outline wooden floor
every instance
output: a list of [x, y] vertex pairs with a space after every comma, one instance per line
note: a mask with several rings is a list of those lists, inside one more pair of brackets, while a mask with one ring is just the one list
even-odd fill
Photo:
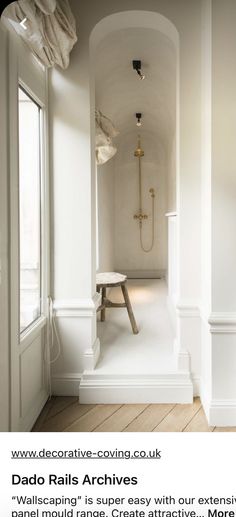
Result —
[[32, 432], [146, 432], [236, 432], [236, 427], [221, 428], [219, 427], [209, 427], [199, 398], [196, 398], [192, 404], [149, 404], [121, 405], [115, 404], [107, 405], [80, 405], [77, 397], [52, 397], [46, 404], [37, 421]]

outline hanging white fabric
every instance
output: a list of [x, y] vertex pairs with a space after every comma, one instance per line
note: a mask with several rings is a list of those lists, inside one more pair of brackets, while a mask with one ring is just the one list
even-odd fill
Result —
[[47, 67], [51, 67], [57, 65], [64, 69], [68, 67], [69, 63], [69, 56], [72, 49], [77, 40], [75, 19], [70, 8], [69, 0], [18, 0], [17, 2], [13, 2], [4, 10], [3, 15], [14, 28], [38, 59]]
[[98, 110], [95, 111], [96, 133], [95, 143], [96, 153], [96, 163], [99, 165], [106, 163], [109, 160], [116, 154], [117, 148], [113, 144], [112, 139], [118, 135], [119, 133], [109, 118], [104, 115]]

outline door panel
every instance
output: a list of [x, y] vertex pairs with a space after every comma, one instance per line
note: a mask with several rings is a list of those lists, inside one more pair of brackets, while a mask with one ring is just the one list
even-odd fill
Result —
[[47, 357], [45, 349], [45, 333], [44, 329], [39, 330], [37, 335], [32, 340], [28, 346], [20, 354], [20, 392], [21, 396], [20, 401], [20, 417], [22, 430], [26, 430], [25, 428], [31, 424], [30, 420], [32, 421], [37, 414], [38, 410], [46, 400], [48, 396], [46, 379], [47, 373], [47, 367], [46, 363]]

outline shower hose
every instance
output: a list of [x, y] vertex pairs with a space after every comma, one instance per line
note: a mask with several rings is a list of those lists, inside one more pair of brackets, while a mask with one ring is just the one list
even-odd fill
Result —
[[143, 251], [147, 253], [151, 251], [153, 247], [154, 243], [154, 204], [155, 196], [152, 188], [151, 190], [150, 188], [152, 200], [152, 238], [150, 247], [146, 248], [145, 248], [143, 243], [142, 226], [142, 221], [140, 221], [139, 226], [140, 240], [140, 244]]

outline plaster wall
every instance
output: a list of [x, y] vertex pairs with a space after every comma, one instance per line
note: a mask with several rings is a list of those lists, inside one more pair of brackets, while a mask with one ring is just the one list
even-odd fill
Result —
[[236, 324], [236, 286], [235, 271], [236, 241], [234, 227], [234, 222], [236, 194], [236, 167], [234, 134], [236, 129], [236, 109], [234, 100], [236, 84], [236, 72], [235, 59], [236, 43], [235, 32], [236, 6], [234, 1], [228, 0], [225, 4], [219, 1], [203, 0], [202, 5], [203, 9], [202, 18], [203, 24], [202, 83], [203, 99], [202, 112], [203, 118], [202, 139], [203, 158], [202, 165], [202, 303], [201, 309], [202, 317], [202, 353], [201, 396], [207, 416], [211, 425], [236, 425], [236, 353], [235, 346]]
[[168, 146], [167, 155], [167, 212], [175, 212], [176, 210], [176, 135], [174, 135], [171, 140]]
[[202, 289], [201, 304], [202, 329], [201, 334], [201, 394], [203, 400], [211, 400], [211, 395], [212, 364], [211, 351], [211, 335], [208, 320], [211, 310], [211, 249], [212, 245], [211, 234], [211, 181], [212, 167], [211, 163], [212, 159], [211, 126], [212, 108], [211, 104], [212, 86], [212, 38], [211, 15], [211, 0], [202, 1], [202, 193], [201, 216], [203, 222], [202, 227], [202, 244], [201, 248], [202, 252], [201, 256], [202, 266], [202, 278], [201, 285]]
[[[109, 3], [105, 0], [96, 3], [92, 1], [78, 3], [77, 0], [71, 0], [71, 7], [76, 17], [79, 30], [79, 41], [72, 53], [70, 66], [66, 71], [52, 70], [50, 80], [50, 107], [52, 153], [53, 227], [54, 248], [53, 259], [53, 295], [56, 300], [55, 306], [64, 307], [69, 318], [69, 307], [73, 306], [75, 339], [68, 332], [63, 332], [62, 353], [66, 362], [67, 348], [71, 345], [74, 355], [78, 358], [78, 349], [89, 350], [93, 354], [96, 338], [95, 311], [88, 310], [89, 303], [94, 304], [95, 282], [95, 246], [96, 215], [95, 192], [95, 168], [93, 151], [91, 155], [91, 129], [93, 140], [94, 110], [94, 96], [93, 63], [89, 59], [89, 39], [92, 29], [106, 16], [125, 11], [124, 24], [132, 24], [154, 23], [154, 13], [158, 13], [168, 18], [175, 26], [179, 34], [179, 68], [180, 86], [177, 99], [179, 128], [177, 136], [177, 202], [178, 220], [177, 227], [178, 243], [178, 297], [186, 313], [186, 304], [191, 307], [199, 301], [201, 288], [201, 265], [200, 218], [201, 124], [201, 4], [193, 0], [180, 0], [176, 3], [171, 0], [144, 0], [119, 0]], [[194, 350], [194, 356], [198, 353], [199, 341], [196, 333], [196, 337], [185, 331], [186, 320], [181, 317], [178, 328], [178, 350]], [[64, 380], [71, 380], [69, 367], [61, 365], [60, 370]], [[133, 9], [151, 11], [150, 15], [134, 15]], [[85, 364], [82, 360], [75, 368], [78, 374], [82, 374]], [[108, 22], [105, 31], [113, 31], [112, 22]], [[66, 328], [62, 319], [58, 326]], [[57, 362], [53, 369], [57, 374]], [[81, 326], [83, 326], [83, 339], [81, 335]], [[105, 36], [103, 27], [101, 36]]]
[[233, 29], [236, 16], [236, 3], [232, 0], [227, 0], [227, 8], [218, 0], [214, 0], [212, 18], [212, 143], [212, 246], [212, 311], [219, 311], [236, 312], [236, 275], [232, 274], [235, 270], [236, 242], [236, 233], [231, 231], [233, 222], [235, 218], [236, 188], [236, 165], [235, 144], [236, 122], [236, 105], [234, 101], [236, 84], [236, 66], [235, 62], [236, 36]]
[[227, 10], [220, 0], [215, 0], [212, 4], [212, 263], [212, 311], [211, 315], [212, 327], [212, 391], [213, 403], [220, 405], [218, 401], [223, 401], [222, 406], [226, 407], [231, 405], [231, 413], [235, 416], [232, 425], [236, 425], [236, 349], [235, 345], [236, 327], [236, 278], [235, 271], [236, 249], [235, 218], [236, 194], [236, 160], [235, 149], [236, 115], [235, 93], [236, 85], [236, 65], [235, 61], [236, 45], [235, 25], [236, 13], [236, 3], [232, 0], [227, 0]]

